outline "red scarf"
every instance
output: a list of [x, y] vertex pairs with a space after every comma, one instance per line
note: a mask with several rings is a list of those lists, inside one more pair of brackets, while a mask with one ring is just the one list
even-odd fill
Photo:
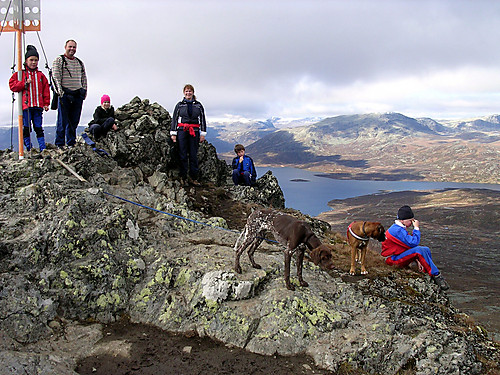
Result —
[[195, 137], [195, 129], [199, 129], [200, 128], [200, 124], [193, 124], [179, 123], [178, 126], [179, 128], [183, 128], [184, 131], [189, 131], [189, 134], [194, 137]]

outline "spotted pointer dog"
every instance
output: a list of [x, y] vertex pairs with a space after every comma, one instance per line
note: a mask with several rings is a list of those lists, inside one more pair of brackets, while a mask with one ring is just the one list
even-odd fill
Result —
[[269, 210], [256, 210], [248, 217], [246, 225], [243, 231], [236, 242], [235, 247], [236, 254], [234, 265], [234, 270], [238, 273], [242, 273], [240, 262], [240, 257], [246, 248], [251, 263], [254, 268], [261, 269], [261, 266], [254, 261], [254, 252], [264, 239], [265, 231], [270, 230], [278, 242], [286, 247], [283, 251], [284, 252], [285, 274], [284, 276], [287, 289], [291, 290], [295, 290], [294, 286], [290, 283], [290, 266], [291, 258], [295, 250], [298, 250], [297, 261], [297, 275], [300, 285], [304, 287], [308, 286], [307, 282], [303, 280], [302, 275], [303, 261], [305, 253], [305, 246], [310, 250], [309, 256], [313, 263], [324, 269], [328, 270], [333, 268], [332, 253], [333, 247], [326, 244], [322, 244], [313, 232], [308, 224], [293, 217], [277, 211]]

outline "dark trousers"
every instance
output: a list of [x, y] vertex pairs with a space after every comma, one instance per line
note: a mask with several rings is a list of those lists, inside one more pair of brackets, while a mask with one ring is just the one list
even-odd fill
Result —
[[65, 145], [65, 143], [69, 146], [73, 146], [76, 142], [76, 132], [80, 119], [83, 103], [83, 98], [79, 95], [73, 95], [66, 92], [63, 97], [59, 97], [57, 122], [56, 125], [56, 131], [55, 146], [61, 147]]
[[232, 178], [235, 185], [238, 185], [251, 186], [252, 184], [250, 172], [246, 171], [241, 174], [237, 169], [233, 169]]
[[39, 141], [40, 151], [45, 150], [44, 132], [42, 127], [43, 115], [43, 109], [38, 107], [32, 107], [23, 110], [23, 141], [26, 148], [29, 151], [32, 147], [30, 135], [31, 131], [31, 124], [33, 124], [33, 128]]
[[180, 167], [180, 176], [183, 178], [187, 177], [188, 171], [191, 178], [196, 179], [198, 176], [199, 169], [198, 168], [198, 157], [197, 157], [199, 145], [200, 135], [199, 131], [195, 131], [195, 137], [191, 136], [188, 131], [179, 130], [177, 133], [177, 141], [179, 149]]
[[100, 137], [104, 137], [110, 130], [115, 122], [114, 118], [110, 117], [105, 120], [103, 124], [92, 124], [89, 128], [90, 132], [93, 136], [95, 140], [99, 139]]

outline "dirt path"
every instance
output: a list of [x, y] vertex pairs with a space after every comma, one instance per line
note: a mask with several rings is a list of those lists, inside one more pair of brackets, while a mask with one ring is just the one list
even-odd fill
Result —
[[[206, 338], [180, 336], [172, 335], [155, 327], [130, 323], [126, 320], [121, 321], [104, 327], [104, 337], [98, 344], [102, 347], [108, 347], [111, 354], [93, 356], [80, 361], [76, 370], [80, 375], [159, 375], [175, 375], [240, 374], [267, 375], [271, 374], [307, 375], [316, 374], [324, 375], [332, 373], [317, 368], [309, 357], [271, 357], [254, 354], [240, 349], [227, 347], [222, 344]], [[116, 355], [116, 350], [111, 349], [118, 346], [129, 350], [121, 351], [122, 355]]]

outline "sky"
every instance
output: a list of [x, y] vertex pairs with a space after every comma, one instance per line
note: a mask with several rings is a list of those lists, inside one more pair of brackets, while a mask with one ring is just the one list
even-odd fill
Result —
[[[229, 119], [248, 118], [252, 119], [320, 117], [377, 112], [399, 112], [411, 117], [430, 117], [436, 119], [451, 119], [479, 117], [500, 113], [500, 1], [488, 0], [265, 0], [179, 0], [41, 0], [41, 29], [39, 33], [50, 67], [56, 56], [63, 53], [66, 39], [75, 39], [78, 44], [76, 56], [85, 63], [89, 84], [88, 98], [84, 103], [81, 125], [89, 121], [103, 94], [109, 94], [115, 108], [127, 103], [135, 96], [157, 102], [171, 113], [176, 103], [182, 99], [182, 89], [185, 83], [193, 84], [198, 98], [204, 105], [208, 123], [224, 118]], [[0, 125], [11, 125], [12, 97], [8, 86], [14, 55], [14, 32], [3, 32], [0, 36], [0, 98]], [[40, 68], [46, 63], [36, 32], [27, 32], [24, 37], [25, 44], [34, 44], [40, 52]], [[55, 110], [45, 114], [44, 124], [55, 124]], [[0, 0], [0, 6], [6, 8], [10, 0]]]

